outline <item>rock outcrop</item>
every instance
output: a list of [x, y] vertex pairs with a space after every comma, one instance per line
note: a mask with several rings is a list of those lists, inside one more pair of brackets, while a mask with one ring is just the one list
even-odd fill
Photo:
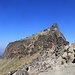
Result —
[[66, 46], [65, 46], [64, 50], [64, 54], [62, 56], [62, 64], [67, 63], [72, 63], [74, 59], [74, 49], [72, 45], [68, 45]]
[[8, 72], [6, 75], [29, 75], [28, 71], [28, 67], [24, 67], [24, 68], [19, 69]]
[[63, 50], [62, 50], [64, 46], [69, 44], [68, 40], [67, 42], [66, 40], [62, 33], [60, 32], [58, 27], [56, 23], [54, 23], [51, 28], [45, 29], [44, 31], [37, 34], [35, 34], [31, 36], [21, 40], [9, 43], [8, 46], [7, 46], [5, 51], [2, 57], [3, 59], [7, 58], [6, 59], [12, 58], [11, 59], [15, 57], [19, 57], [20, 58], [24, 57], [28, 55], [32, 56], [34, 54], [39, 51], [43, 51], [41, 52], [45, 51], [50, 50], [53, 48], [54, 51], [55, 49], [54, 53], [55, 51], [55, 55], [58, 59], [59, 56], [63, 54]]
[[26, 71], [25, 66], [20, 69], [18, 69], [14, 71], [9, 72], [8, 75], [22, 75], [20, 74], [27, 75], [33, 75], [37, 74], [41, 72], [47, 71], [48, 69], [50, 70], [54, 70], [54, 68], [58, 65], [60, 66], [61, 65], [73, 63], [75, 63], [75, 46], [74, 42], [71, 46], [68, 41], [66, 41], [65, 37], [63, 35], [60, 31], [57, 24], [55, 23], [54, 23], [51, 28], [48, 28], [41, 32], [37, 34], [35, 34], [31, 36], [21, 40], [9, 43], [2, 57], [3, 59], [7, 59], [11, 58], [11, 59], [15, 57], [21, 58], [27, 56], [31, 56], [36, 53], [39, 52], [39, 56], [36, 57], [38, 58], [36, 58], [31, 62], [28, 64], [27, 65], [29, 69], [29, 71]]

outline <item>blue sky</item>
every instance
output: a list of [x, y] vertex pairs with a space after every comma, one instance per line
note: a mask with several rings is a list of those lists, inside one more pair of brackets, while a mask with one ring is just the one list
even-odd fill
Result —
[[75, 0], [0, 0], [0, 52], [3, 52], [5, 47], [6, 47], [8, 43], [14, 41], [19, 40], [26, 37], [44, 30], [45, 29], [49, 27], [54, 23], [58, 23], [59, 28], [62, 33], [63, 33], [67, 40], [71, 43], [75, 41], [75, 34], [74, 36], [75, 32]]

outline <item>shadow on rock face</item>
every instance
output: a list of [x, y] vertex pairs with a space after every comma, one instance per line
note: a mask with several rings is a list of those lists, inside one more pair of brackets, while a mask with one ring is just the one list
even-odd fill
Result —
[[75, 59], [74, 59], [72, 63], [75, 63]]

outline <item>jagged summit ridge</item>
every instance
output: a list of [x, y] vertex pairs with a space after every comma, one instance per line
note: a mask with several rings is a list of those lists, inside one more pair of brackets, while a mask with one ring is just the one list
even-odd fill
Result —
[[52, 26], [52, 28], [56, 28], [59, 29], [57, 23], [54, 23]]
[[2, 58], [6, 58], [6, 59], [10, 58], [19, 57], [19, 58], [24, 57], [28, 55], [30, 55], [30, 56], [34, 54], [39, 51], [43, 50], [47, 50], [49, 48], [50, 49], [54, 47], [54, 48], [59, 46], [63, 46], [69, 44], [69, 42], [67, 42], [65, 38], [61, 32], [59, 30], [57, 23], [54, 23], [51, 28], [49, 28], [37, 34], [35, 34], [29, 37], [28, 38], [13, 42], [9, 43], [8, 46], [7, 46], [5, 51], [2, 57]]

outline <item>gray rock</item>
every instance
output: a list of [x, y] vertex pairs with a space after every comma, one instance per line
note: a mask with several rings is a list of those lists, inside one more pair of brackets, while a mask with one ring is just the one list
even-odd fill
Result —
[[65, 46], [64, 50], [64, 54], [62, 56], [62, 62], [67, 61], [64, 63], [72, 63], [74, 59], [74, 51], [72, 45], [67, 45], [69, 46]]
[[9, 72], [5, 75], [12, 75], [16, 72], [18, 71], [16, 70], [14, 70]]
[[24, 70], [20, 70], [18, 71], [17, 71], [15, 75], [28, 75], [30, 74], [26, 71]]

